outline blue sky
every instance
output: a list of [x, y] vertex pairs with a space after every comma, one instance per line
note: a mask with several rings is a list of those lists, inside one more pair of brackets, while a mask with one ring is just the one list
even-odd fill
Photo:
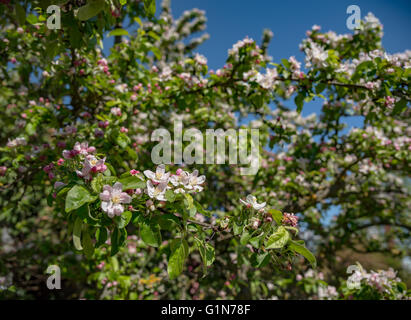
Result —
[[[384, 31], [383, 46], [390, 53], [401, 52], [411, 48], [411, 0], [371, 0], [351, 1], [341, 0], [336, 1], [324, 0], [298, 0], [288, 1], [266, 0], [241, 1], [227, 0], [171, 0], [172, 13], [175, 18], [180, 16], [184, 10], [195, 8], [206, 10], [207, 24], [206, 32], [210, 34], [210, 39], [200, 46], [196, 51], [207, 56], [210, 69], [215, 70], [223, 66], [227, 57], [227, 51], [235, 42], [248, 36], [261, 43], [262, 31], [267, 28], [273, 31], [274, 35], [269, 48], [269, 55], [272, 56], [274, 62], [279, 62], [283, 58], [288, 58], [293, 55], [300, 61], [304, 61], [304, 55], [299, 51], [298, 47], [306, 32], [315, 24], [320, 25], [325, 32], [331, 30], [340, 33], [350, 33], [346, 26], [346, 21], [349, 16], [346, 12], [348, 6], [354, 4], [360, 6], [362, 19], [370, 11], [384, 24]], [[323, 101], [317, 100], [305, 105], [302, 114], [319, 113]], [[361, 125], [362, 120], [358, 118], [351, 118], [348, 122], [349, 127]]]
[[233, 44], [247, 35], [260, 43], [263, 28], [269, 28], [275, 33], [269, 51], [275, 62], [293, 55], [302, 60], [303, 56], [298, 49], [298, 45], [305, 36], [305, 31], [311, 29], [312, 25], [317, 24], [321, 26], [323, 31], [333, 30], [338, 33], [347, 33], [352, 32], [346, 28], [346, 21], [349, 15], [345, 12], [349, 5], [354, 4], [360, 6], [362, 18], [369, 12], [373, 12], [383, 24], [385, 34], [382, 45], [391, 53], [402, 51], [406, 49], [411, 49], [411, 0], [394, 0], [390, 1], [376, 0], [349, 1], [309, 0], [278, 1], [272, 0], [235, 1], [231, 0], [173, 0], [171, 4], [174, 17], [180, 16], [183, 11], [192, 8], [198, 8], [206, 11], [207, 21], [207, 31], [211, 38], [196, 50], [208, 58], [209, 66], [214, 69], [221, 67], [224, 63], [227, 56], [227, 51]]

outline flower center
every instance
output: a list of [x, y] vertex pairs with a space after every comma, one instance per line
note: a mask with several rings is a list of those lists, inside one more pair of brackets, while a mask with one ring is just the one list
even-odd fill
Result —
[[120, 196], [116, 195], [115, 194], [112, 198], [112, 202], [116, 204], [119, 203], [120, 203]]

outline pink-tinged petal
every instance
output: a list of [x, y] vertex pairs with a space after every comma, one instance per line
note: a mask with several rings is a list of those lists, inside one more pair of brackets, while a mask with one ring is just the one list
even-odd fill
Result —
[[264, 202], [260, 204], [257, 204], [257, 203], [253, 205], [253, 207], [255, 210], [259, 210], [265, 207], [266, 203]]
[[110, 218], [113, 218], [115, 214], [113, 208], [114, 207], [109, 207], [107, 213]]
[[80, 151], [81, 150], [81, 146], [79, 142], [76, 142], [73, 148], [73, 150]]
[[124, 192], [120, 194], [120, 199], [121, 203], [130, 203], [132, 199], [131, 198], [127, 193]]
[[111, 195], [109, 191], [108, 190], [104, 190], [101, 194], [100, 192], [100, 199], [103, 201], [110, 201], [111, 199]]
[[121, 193], [122, 191], [123, 186], [122, 185], [120, 182], [116, 182], [113, 186], [113, 191], [117, 193]]
[[160, 165], [156, 168], [156, 173], [161, 174], [159, 175], [163, 175], [165, 172], [165, 168], [164, 164]]
[[110, 194], [112, 191], [112, 187], [109, 185], [104, 185], [103, 188], [104, 191], [108, 191]]
[[101, 203], [101, 207], [104, 212], [108, 212], [110, 206], [110, 202], [104, 201], [102, 202]]
[[150, 179], [155, 179], [155, 173], [149, 170], [145, 170], [144, 173], [145, 176]]
[[247, 202], [252, 203], [253, 203], [257, 200], [256, 199], [253, 195], [249, 194], [246, 198]]
[[154, 189], [155, 189], [152, 182], [150, 181], [152, 180], [148, 180], [147, 183], [147, 192], [150, 198], [153, 198], [154, 194]]
[[68, 150], [63, 150], [62, 154], [65, 159], [71, 159], [72, 157], [72, 155], [70, 151]]
[[124, 207], [120, 204], [115, 204], [113, 207], [113, 211], [115, 215], [119, 216], [120, 215], [124, 212]]
[[198, 177], [197, 182], [197, 184], [201, 184], [205, 182], [206, 178], [204, 175], [200, 175], [202, 176]]
[[54, 185], [54, 189], [56, 189], [67, 184], [64, 183], [59, 181], [56, 181]]
[[161, 191], [161, 192], [165, 191], [165, 190], [167, 187], [167, 182], [164, 182], [160, 183], [157, 187], [157, 189]]
[[198, 175], [198, 170], [194, 170], [192, 173], [192, 177], [197, 177]]

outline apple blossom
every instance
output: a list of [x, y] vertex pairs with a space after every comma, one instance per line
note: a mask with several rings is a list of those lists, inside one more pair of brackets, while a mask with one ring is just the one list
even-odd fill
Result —
[[260, 210], [264, 208], [266, 206], [266, 202], [258, 203], [257, 202], [257, 198], [254, 196], [250, 194], [246, 196], [246, 201], [240, 199], [240, 202], [247, 206], [247, 208], [251, 208], [251, 207], [256, 210]]
[[100, 195], [101, 205], [102, 210], [107, 213], [110, 218], [112, 218], [115, 216], [120, 216], [124, 212], [124, 208], [122, 204], [127, 204], [131, 202], [131, 197], [126, 193], [121, 191], [123, 187], [120, 182], [116, 182], [113, 186], [105, 185], [103, 187], [103, 191]]

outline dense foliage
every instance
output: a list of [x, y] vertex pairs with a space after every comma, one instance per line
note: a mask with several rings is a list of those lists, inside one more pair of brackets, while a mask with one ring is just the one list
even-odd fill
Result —
[[[208, 69], [206, 57], [194, 52], [207, 38], [204, 12], [196, 9], [188, 11], [175, 20], [167, 0], [156, 10], [154, 1], [107, 0], [13, 1], [2, 0], [0, 4], [0, 111], [0, 216], [2, 243], [0, 250], [0, 296], [5, 298], [168, 299], [258, 299], [281, 298], [338, 299], [400, 299], [409, 297], [406, 285], [389, 266], [401, 269], [400, 260], [409, 254], [411, 190], [409, 186], [411, 154], [410, 102], [411, 52], [390, 54], [381, 47], [383, 28], [377, 18], [369, 13], [353, 33], [339, 35], [313, 26], [299, 47], [305, 54], [305, 67], [293, 57], [273, 62], [266, 52], [273, 33], [265, 30], [260, 45], [248, 37], [238, 42], [228, 51], [227, 64], [215, 71]], [[160, 142], [151, 140], [151, 134], [160, 127], [172, 132], [177, 121], [183, 124], [183, 132], [195, 127], [204, 133], [208, 129], [259, 129], [260, 167], [254, 175], [242, 175], [241, 165], [229, 163], [228, 158], [214, 164], [189, 163], [157, 165], [152, 162], [151, 151]], [[358, 271], [349, 278], [345, 268], [356, 261], [346, 258], [355, 254], [361, 258], [375, 253], [384, 257], [386, 271]], [[46, 27], [47, 7], [56, 2], [61, 6], [61, 29], [53, 30]], [[49, 290], [46, 286], [48, 265], [61, 267], [62, 290]], [[314, 99], [324, 100], [320, 115], [301, 116], [304, 105]], [[104, 37], [113, 37], [114, 45], [106, 57], [102, 52]], [[351, 118], [361, 119], [362, 125], [348, 130], [347, 125]], [[330, 208], [339, 210], [332, 220], [327, 219]], [[382, 267], [364, 262], [369, 270]], [[349, 281], [363, 284], [353, 289]], [[410, 277], [401, 270], [405, 281]]]

